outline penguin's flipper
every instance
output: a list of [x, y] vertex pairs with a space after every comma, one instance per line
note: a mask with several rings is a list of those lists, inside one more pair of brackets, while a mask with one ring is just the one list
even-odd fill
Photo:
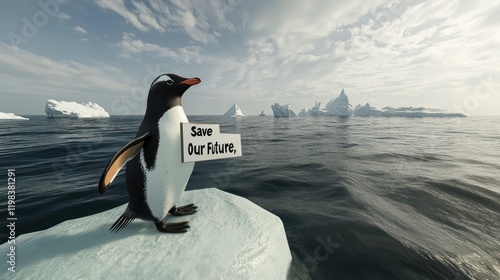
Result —
[[142, 148], [146, 140], [151, 136], [149, 132], [130, 142], [120, 149], [112, 158], [107, 165], [99, 180], [99, 191], [101, 194], [105, 193], [108, 187], [125, 164], [136, 155], [137, 155]]

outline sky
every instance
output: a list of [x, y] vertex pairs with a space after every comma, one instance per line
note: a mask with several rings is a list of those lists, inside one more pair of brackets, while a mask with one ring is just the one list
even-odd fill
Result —
[[127, 0], [36, 0], [30, 1], [1, 1], [0, 8], [0, 111], [22, 115], [43, 115], [46, 99], [82, 102], [96, 102], [112, 115], [144, 115], [148, 89], [154, 78], [163, 73], [173, 73], [185, 77], [199, 77], [202, 82], [188, 90], [183, 96], [183, 106], [187, 115], [221, 115], [235, 102], [245, 114], [256, 115], [263, 111], [271, 115], [271, 105], [276, 102], [290, 105], [297, 112], [304, 108], [311, 108], [317, 100], [324, 106], [344, 89], [352, 105], [369, 103], [377, 108], [406, 106], [436, 108], [473, 115], [499, 115], [500, 102], [500, 0], [411, 0], [405, 1], [383, 0], [319, 0], [315, 1], [293, 0], [151, 0], [147, 1]]

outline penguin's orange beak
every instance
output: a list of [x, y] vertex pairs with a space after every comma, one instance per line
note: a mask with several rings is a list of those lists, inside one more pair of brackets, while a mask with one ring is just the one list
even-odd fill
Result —
[[202, 81], [198, 78], [197, 77], [193, 78], [189, 78], [179, 83], [182, 84], [186, 84], [191, 86], [194, 85], [198, 84]]

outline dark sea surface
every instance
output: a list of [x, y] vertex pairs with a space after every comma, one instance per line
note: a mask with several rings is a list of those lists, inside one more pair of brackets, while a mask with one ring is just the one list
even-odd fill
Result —
[[[227, 118], [216, 116], [190, 116], [190, 122], [219, 123], [223, 133], [241, 133], [244, 157], [196, 163], [187, 190], [215, 187], [246, 198], [280, 217], [284, 224], [293, 258], [289, 279], [500, 279], [500, 117], [443, 118], [319, 117], [281, 119], [270, 117]], [[134, 138], [142, 117], [134, 116], [105, 119], [49, 119], [44, 116], [31, 116], [29, 121], [0, 121], [0, 154], [2, 186], [0, 201], [0, 243], [7, 241], [7, 168], [16, 169], [16, 235], [48, 228], [63, 221], [97, 213], [126, 203], [128, 199], [123, 173], [117, 177], [105, 195], [99, 195], [97, 182], [106, 164], [117, 150]]]

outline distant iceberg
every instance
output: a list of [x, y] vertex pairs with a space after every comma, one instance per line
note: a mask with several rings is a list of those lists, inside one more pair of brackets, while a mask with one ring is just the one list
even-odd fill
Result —
[[304, 116], [333, 116], [348, 117], [353, 115], [353, 110], [348, 98], [343, 88], [339, 96], [331, 99], [323, 109], [321, 107], [321, 102], [317, 101], [313, 107], [306, 111], [304, 108], [299, 115]]
[[296, 114], [291, 108], [289, 104], [283, 105], [280, 103], [276, 103], [272, 105], [271, 106], [272, 110], [274, 115], [274, 117], [293, 117], [297, 116]]
[[432, 109], [421, 107], [401, 107], [397, 108], [389, 107], [385, 107], [379, 110], [367, 103], [364, 106], [358, 105], [353, 109], [345, 92], [343, 88], [338, 98], [332, 99], [322, 110], [320, 101], [314, 103], [316, 104], [309, 110], [304, 109], [300, 112], [299, 116], [335, 116], [348, 117], [353, 115], [356, 116], [372, 116], [395, 117], [467, 117], [464, 114], [447, 112], [445, 110], [437, 109]]
[[314, 103], [316, 104], [311, 109], [307, 111], [307, 115], [314, 116], [320, 116], [327, 115], [327, 111], [325, 109], [321, 109], [321, 103], [322, 102], [318, 101]]
[[352, 113], [356, 116], [380, 116], [382, 113], [382, 111], [378, 110], [374, 107], [370, 106], [369, 102], [368, 104], [367, 102], [364, 106], [358, 105], [354, 108], [354, 113]]
[[102, 107], [95, 103], [90, 102], [82, 104], [74, 102], [60, 101], [49, 99], [46, 104], [45, 108], [45, 112], [49, 118], [108, 118], [110, 117], [109, 113], [105, 111]]
[[[189, 221], [191, 227], [186, 234], [169, 234], [158, 232], [153, 223], [137, 219], [117, 234], [111, 233], [107, 230], [123, 212], [126, 205], [89, 216], [65, 221], [46, 230], [23, 234], [16, 238], [15, 257], [19, 262], [14, 279], [33, 279], [34, 275], [39, 279], [286, 279], [292, 258], [283, 224], [280, 218], [246, 199], [214, 188], [186, 191], [178, 205], [193, 203], [199, 206], [199, 212], [193, 215], [178, 217], [169, 215], [167, 222]], [[10, 279], [14, 274], [6, 269], [10, 261], [4, 262], [3, 269], [0, 273], [0, 279]], [[0, 246], [0, 251], [8, 255], [11, 244], [5, 243]]]
[[304, 108], [299, 112], [298, 116], [305, 117], [303, 116], [308, 116], [307, 110]]
[[235, 102], [226, 112], [223, 116], [230, 117], [245, 116], [239, 107]]
[[368, 103], [363, 106], [357, 105], [354, 110], [354, 116], [371, 116], [394, 117], [466, 117], [466, 115], [459, 113], [451, 113], [444, 110], [438, 109], [431, 109], [423, 107], [401, 107], [397, 108], [389, 107], [385, 107], [379, 110], [371, 106]]
[[262, 112], [258, 115], [261, 116], [266, 116], [266, 113], [265, 115], [264, 110], [262, 110]]
[[29, 118], [25, 118], [25, 117], [18, 116], [12, 113], [6, 113], [0, 112], [0, 120], [29, 120]]
[[459, 113], [452, 113], [439, 109], [433, 109], [422, 107], [402, 107], [396, 108], [388, 107], [384, 107], [382, 112], [380, 116], [389, 117], [466, 117], [466, 115]]
[[340, 94], [337, 98], [331, 100], [325, 107], [326, 115], [335, 116], [348, 117], [352, 115], [353, 115], [353, 110], [351, 104], [349, 104], [349, 100], [343, 88]]

